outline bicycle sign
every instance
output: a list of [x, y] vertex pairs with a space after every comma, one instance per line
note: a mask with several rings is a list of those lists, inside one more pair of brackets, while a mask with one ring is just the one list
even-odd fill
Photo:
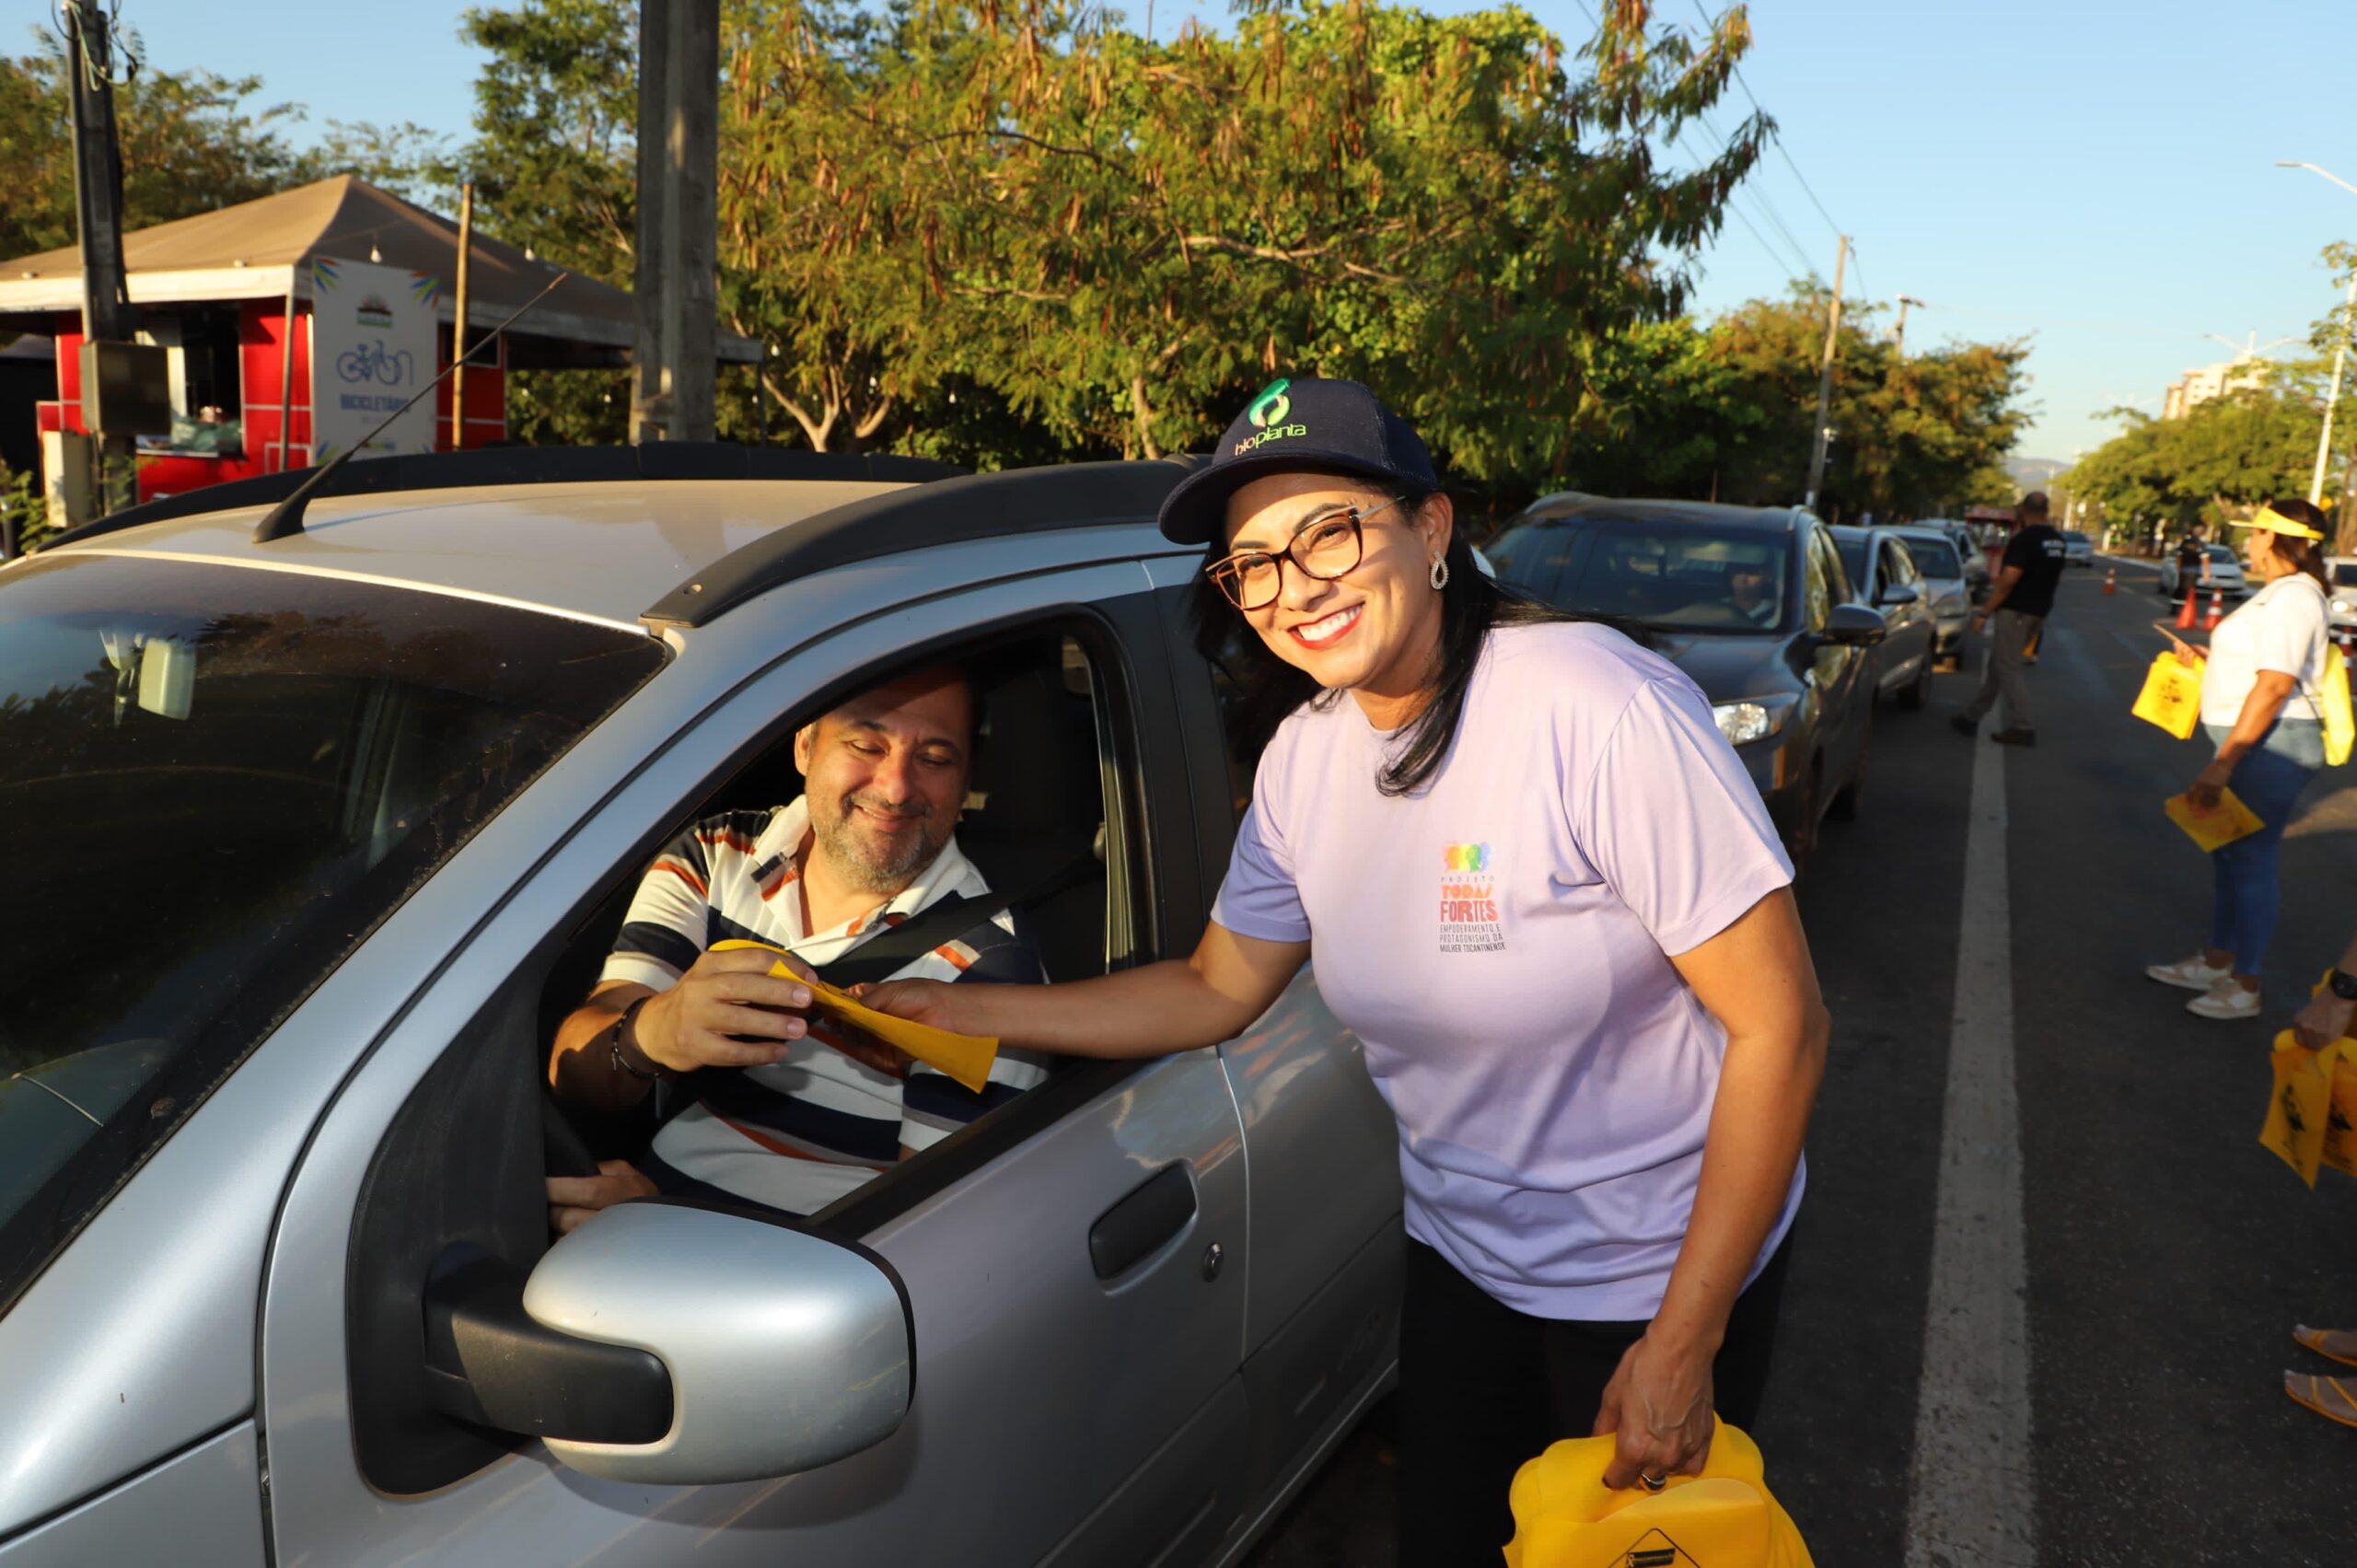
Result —
[[350, 349], [337, 356], [335, 364], [336, 374], [346, 383], [374, 383], [390, 386], [405, 386], [414, 379], [414, 358], [408, 350], [387, 351], [384, 339]]

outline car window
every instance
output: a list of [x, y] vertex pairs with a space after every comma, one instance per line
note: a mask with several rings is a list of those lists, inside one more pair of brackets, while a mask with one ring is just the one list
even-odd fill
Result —
[[1500, 581], [1541, 599], [1551, 599], [1558, 590], [1561, 576], [1582, 531], [1575, 525], [1532, 523], [1510, 530], [1486, 550]]
[[1840, 563], [1829, 538], [1821, 528], [1811, 532], [1806, 553], [1803, 612], [1805, 628], [1819, 632], [1826, 625], [1832, 605], [1849, 598], [1847, 584], [1840, 575]]
[[1862, 538], [1830, 536], [1837, 554], [1851, 583], [1862, 587], [1869, 579], [1866, 540]]
[[664, 662], [663, 645], [641, 633], [473, 599], [308, 574], [64, 552], [0, 573], [0, 852], [19, 910], [0, 976], [0, 1304], [268, 1031], [486, 820]]
[[2232, 548], [2225, 545], [2213, 543], [2207, 547], [2210, 557], [2212, 561], [2230, 563], [2239, 563], [2239, 557]]
[[1910, 586], [1920, 584], [1921, 578], [1904, 544], [1895, 540], [1886, 540], [1883, 544], [1885, 574], [1885, 580]]
[[1577, 543], [1562, 550], [1567, 563], [1552, 590], [1536, 594], [1560, 608], [1580, 614], [1610, 617], [1666, 630], [1746, 633], [1783, 631], [1788, 614], [1788, 543], [1766, 530], [1720, 529], [1703, 524], [1593, 517], [1558, 530]]
[[1910, 538], [1906, 542], [1906, 547], [1921, 575], [1928, 578], [1955, 579], [1963, 576], [1963, 567], [1955, 549], [1945, 541]]
[[2345, 587], [2357, 586], [2357, 562], [2334, 563], [2329, 569], [2331, 580], [2335, 586]]

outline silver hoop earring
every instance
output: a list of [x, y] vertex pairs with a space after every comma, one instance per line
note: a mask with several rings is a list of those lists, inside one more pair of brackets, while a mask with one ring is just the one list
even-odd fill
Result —
[[1436, 591], [1444, 589], [1449, 581], [1449, 567], [1445, 558], [1434, 558], [1429, 577], [1431, 587]]

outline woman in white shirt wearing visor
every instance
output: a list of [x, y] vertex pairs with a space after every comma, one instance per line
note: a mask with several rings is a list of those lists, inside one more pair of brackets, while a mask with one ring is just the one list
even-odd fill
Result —
[[2331, 645], [2322, 545], [2326, 519], [2317, 506], [2288, 498], [2269, 503], [2247, 523], [2247, 569], [2263, 587], [2212, 633], [2202, 688], [2200, 721], [2218, 751], [2187, 792], [2196, 808], [2213, 808], [2227, 787], [2262, 821], [2263, 829], [2213, 851], [2214, 913], [2208, 944], [2181, 961], [2147, 967], [2153, 980], [2200, 993], [2186, 1008], [2198, 1016], [2220, 1019], [2255, 1018], [2260, 1010], [2259, 976], [2281, 902], [2278, 869], [2281, 843], [2297, 797], [2325, 762], [2319, 697], [2327, 658], [2340, 656]]

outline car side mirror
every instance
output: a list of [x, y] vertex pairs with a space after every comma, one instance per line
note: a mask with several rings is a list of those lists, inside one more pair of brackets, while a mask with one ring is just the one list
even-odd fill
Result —
[[1917, 602], [1921, 597], [1919, 589], [1912, 585], [1901, 583], [1887, 583], [1883, 585], [1875, 599], [1875, 604], [1880, 607], [1894, 608]]
[[1852, 603], [1837, 605], [1829, 610], [1825, 626], [1817, 635], [1820, 641], [1829, 644], [1856, 646], [1870, 646], [1884, 642], [1889, 629], [1881, 613], [1872, 607]]
[[425, 1292], [427, 1365], [435, 1405], [458, 1418], [540, 1439], [567, 1467], [616, 1481], [678, 1485], [720, 1483], [799, 1474], [862, 1451], [893, 1434], [909, 1411], [915, 1378], [912, 1318], [903, 1285], [888, 1263], [867, 1249], [764, 1215], [654, 1199], [617, 1204], [559, 1240], [528, 1274], [458, 1247], [445, 1255]]

